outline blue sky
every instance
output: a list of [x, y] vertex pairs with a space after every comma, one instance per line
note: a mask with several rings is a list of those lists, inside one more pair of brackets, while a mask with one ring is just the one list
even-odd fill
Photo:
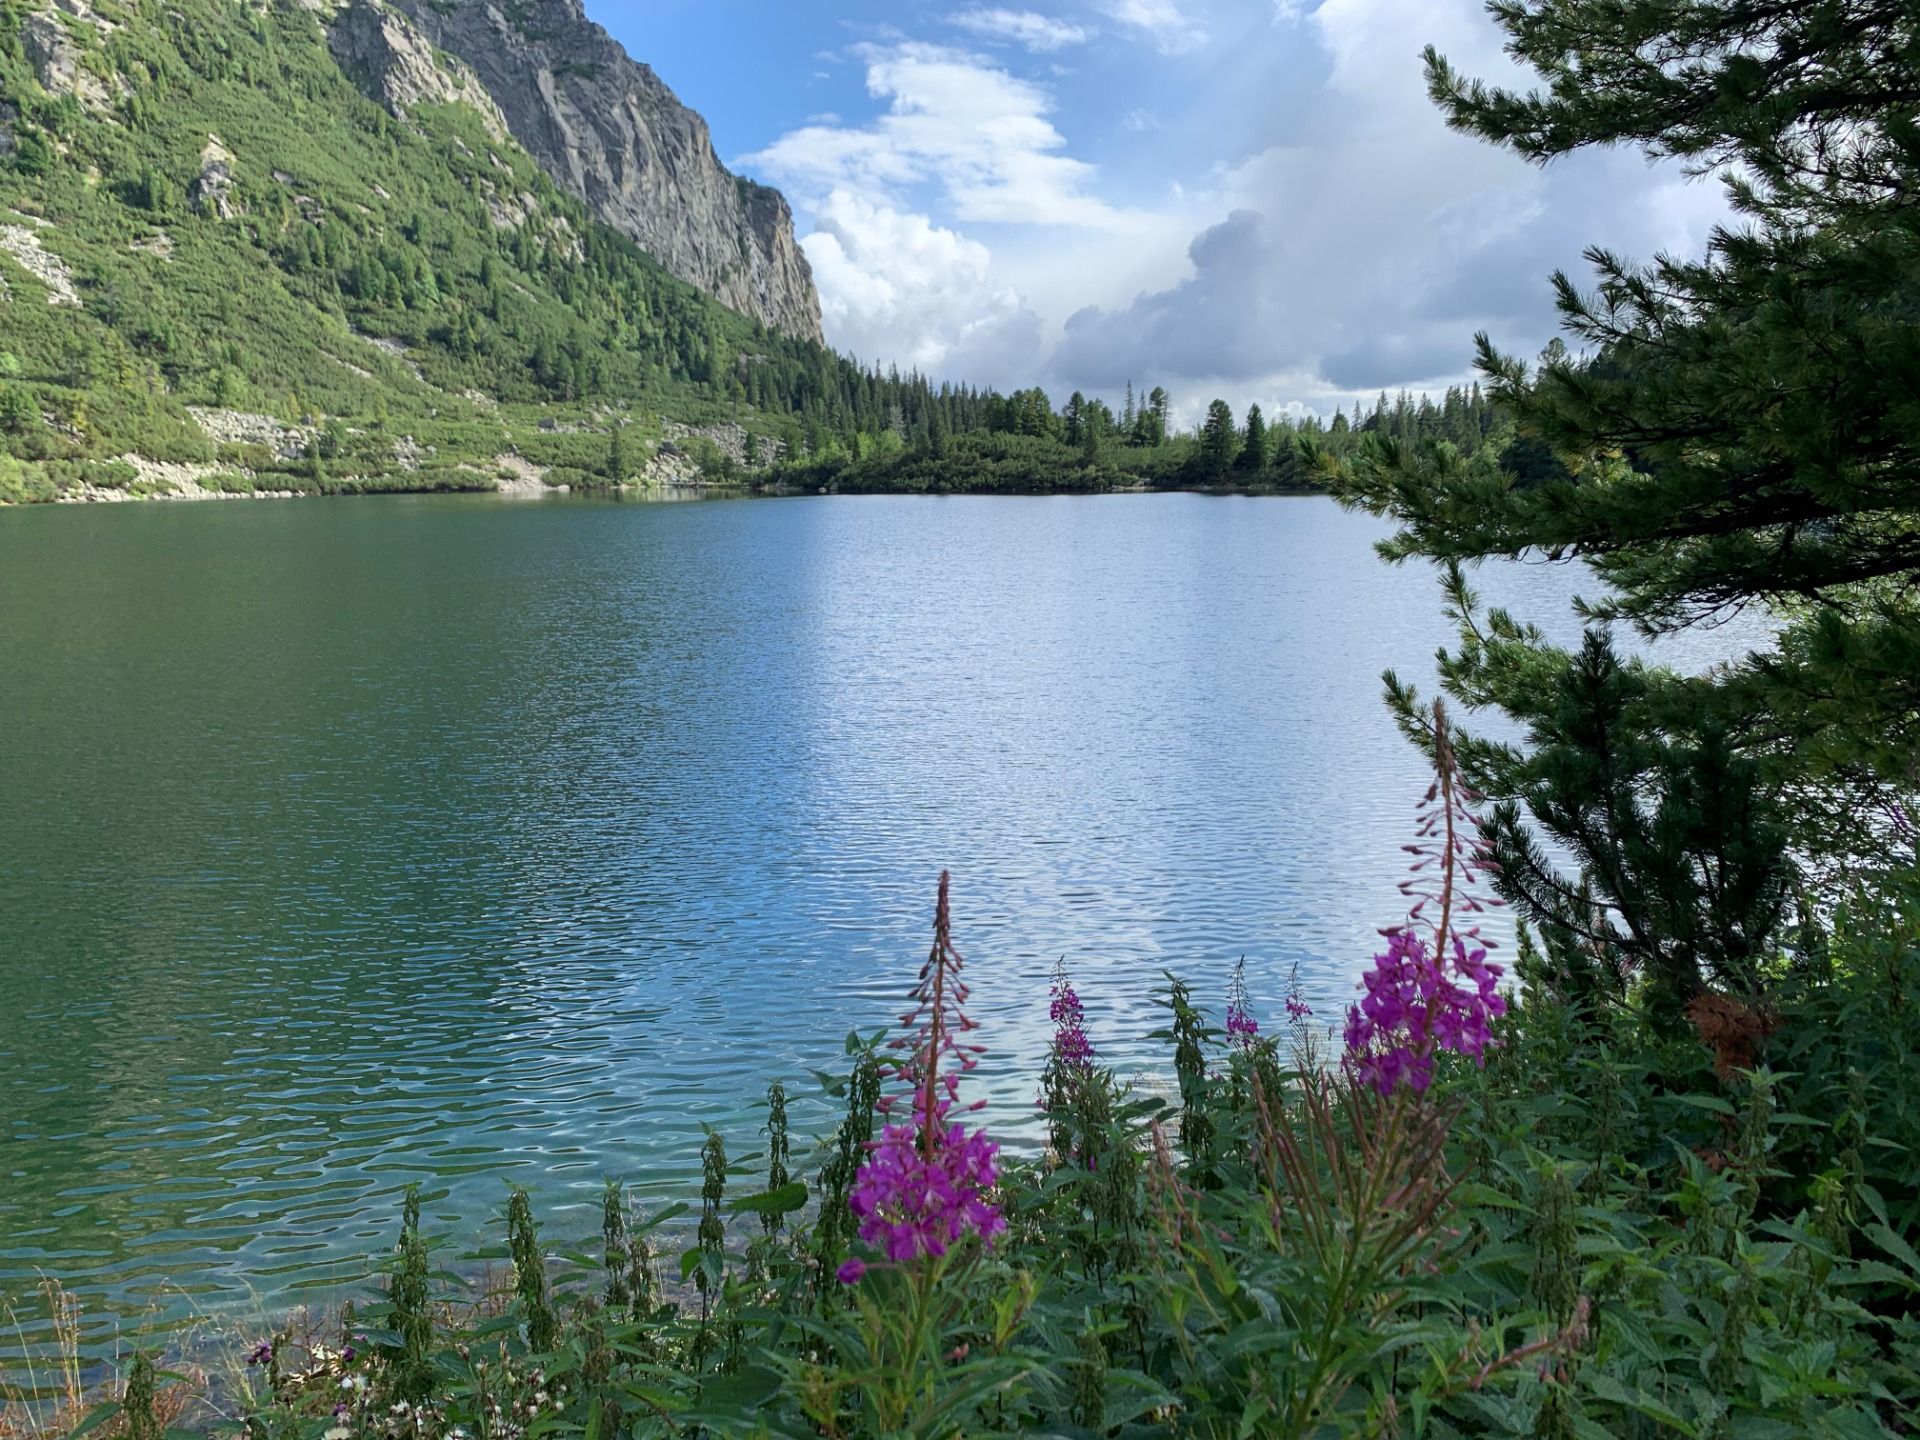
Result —
[[1185, 418], [1214, 397], [1325, 412], [1382, 389], [1433, 388], [1467, 377], [1475, 330], [1526, 354], [1553, 333], [1547, 277], [1599, 242], [1630, 255], [1697, 251], [1724, 208], [1717, 188], [1622, 152], [1576, 156], [1543, 170], [1445, 129], [1424, 96], [1419, 50], [1429, 41], [1473, 74], [1519, 79], [1476, 0], [914, 0], [893, 4], [750, 0], [587, 0], [589, 12], [709, 120], [722, 161], [786, 190], [820, 287], [829, 341], [858, 355], [953, 378], [1115, 395], [1125, 382], [1166, 384]]

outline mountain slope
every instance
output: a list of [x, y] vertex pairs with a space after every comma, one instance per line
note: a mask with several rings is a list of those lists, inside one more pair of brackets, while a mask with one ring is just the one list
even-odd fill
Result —
[[704, 119], [685, 107], [649, 67], [634, 62], [601, 26], [588, 20], [578, 0], [530, 0], [505, 7], [471, 0], [397, 0], [432, 43], [469, 65], [503, 112], [511, 132], [556, 182], [673, 271], [740, 311], [790, 335], [821, 339], [820, 307], [806, 259], [794, 239], [791, 212], [780, 193], [731, 174], [717, 160]]
[[0, 499], [159, 485], [146, 460], [197, 466], [205, 484], [240, 489], [490, 486], [525, 463], [573, 485], [689, 469], [683, 426], [706, 426], [745, 463], [798, 443], [814, 450], [886, 429], [912, 384], [864, 374], [812, 341], [769, 329], [687, 285], [553, 184], [468, 74], [432, 54], [398, 65], [406, 28], [366, 3], [335, 17], [293, 3], [187, 0], [0, 0]]

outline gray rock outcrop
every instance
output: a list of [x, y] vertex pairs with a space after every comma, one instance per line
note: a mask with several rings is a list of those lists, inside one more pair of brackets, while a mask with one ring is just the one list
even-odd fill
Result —
[[[794, 236], [791, 212], [781, 193], [732, 174], [717, 159], [705, 120], [682, 104], [649, 67], [636, 62], [573, 0], [527, 0], [509, 10], [486, 0], [394, 0], [431, 44], [468, 65], [502, 112], [507, 128], [559, 186], [583, 200], [600, 219], [627, 235], [672, 272], [733, 308], [787, 334], [821, 339], [820, 307], [808, 263]], [[356, 7], [379, 7], [382, 0], [356, 0]]]
[[238, 208], [233, 198], [234, 174], [234, 157], [217, 136], [210, 136], [200, 155], [201, 168], [197, 178], [189, 184], [187, 195], [190, 203], [201, 212], [223, 220], [233, 218]]
[[504, 141], [509, 133], [504, 115], [469, 67], [455, 58], [436, 54], [433, 46], [406, 16], [375, 0], [355, 0], [337, 14], [328, 29], [329, 46], [341, 67], [364, 85], [397, 117], [404, 117], [410, 107], [419, 104], [464, 104], [475, 110], [490, 135]]
[[[22, 47], [44, 89], [55, 95], [72, 95], [90, 110], [105, 114], [127, 87], [117, 74], [106, 80], [90, 68], [79, 46], [68, 32], [67, 23], [51, 10], [38, 10], [25, 16], [21, 29]], [[77, 22], [102, 28], [85, 5], [63, 7]]]

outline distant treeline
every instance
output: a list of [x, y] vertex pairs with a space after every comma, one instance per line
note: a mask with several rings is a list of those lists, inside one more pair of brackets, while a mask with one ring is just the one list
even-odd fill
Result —
[[1033, 387], [1005, 395], [931, 384], [921, 375], [871, 374], [871, 403], [880, 407], [879, 426], [860, 425], [851, 436], [822, 424], [810, 424], [791, 458], [774, 472], [773, 483], [790, 487], [858, 492], [1089, 492], [1122, 488], [1237, 489], [1302, 493], [1319, 489], [1318, 477], [1302, 456], [1302, 445], [1338, 453], [1358, 437], [1372, 435], [1401, 441], [1444, 440], [1471, 454], [1492, 443], [1520, 462], [1510, 432], [1478, 385], [1449, 388], [1442, 398], [1380, 395], [1371, 410], [1337, 411], [1330, 422], [1286, 413], [1269, 419], [1256, 403], [1239, 420], [1224, 400], [1213, 400], [1199, 425], [1181, 432], [1171, 425], [1172, 400], [1165, 389], [1155, 385], [1140, 399], [1129, 383], [1121, 410], [1076, 391], [1058, 411], [1044, 391]]

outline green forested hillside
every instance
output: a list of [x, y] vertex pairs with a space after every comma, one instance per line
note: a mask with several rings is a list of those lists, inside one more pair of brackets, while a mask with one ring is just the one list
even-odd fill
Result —
[[[269, 488], [492, 485], [487, 459], [510, 449], [572, 483], [623, 480], [644, 464], [663, 416], [694, 425], [736, 419], [758, 435], [737, 459], [771, 458], [763, 437], [823, 450], [883, 430], [905, 409], [939, 403], [951, 428], [973, 428], [982, 396], [869, 374], [818, 346], [773, 334], [676, 279], [554, 187], [516, 144], [495, 140], [467, 105], [417, 106], [400, 120], [361, 93], [329, 54], [321, 15], [291, 3], [256, 5], [219, 0], [68, 0], [37, 12], [12, 0], [0, 6], [0, 256], [0, 498], [48, 498], [60, 487], [143, 483], [118, 455], [211, 466]], [[283, 431], [257, 421], [197, 422], [188, 406], [270, 417]], [[609, 433], [616, 420], [634, 423], [616, 446]]]
[[[501, 480], [587, 487], [695, 477], [762, 480], [804, 489], [1053, 491], [1158, 486], [1296, 489], [1318, 483], [1298, 464], [1294, 421], [1237, 420], [1219, 401], [1194, 433], [1175, 433], [1168, 394], [1144, 387], [1120, 412], [1076, 393], [1059, 411], [1039, 388], [1001, 394], [873, 370], [733, 312], [674, 276], [566, 194], [479, 107], [419, 102], [394, 115], [336, 63], [319, 0], [0, 0], [0, 502], [159, 492], [492, 488]], [[1481, 447], [1497, 429], [1477, 390], [1357, 416], [1352, 426]], [[1350, 426], [1339, 416], [1329, 430], [1308, 419], [1303, 433], [1340, 446]], [[449, 62], [447, 94], [471, 82]]]

